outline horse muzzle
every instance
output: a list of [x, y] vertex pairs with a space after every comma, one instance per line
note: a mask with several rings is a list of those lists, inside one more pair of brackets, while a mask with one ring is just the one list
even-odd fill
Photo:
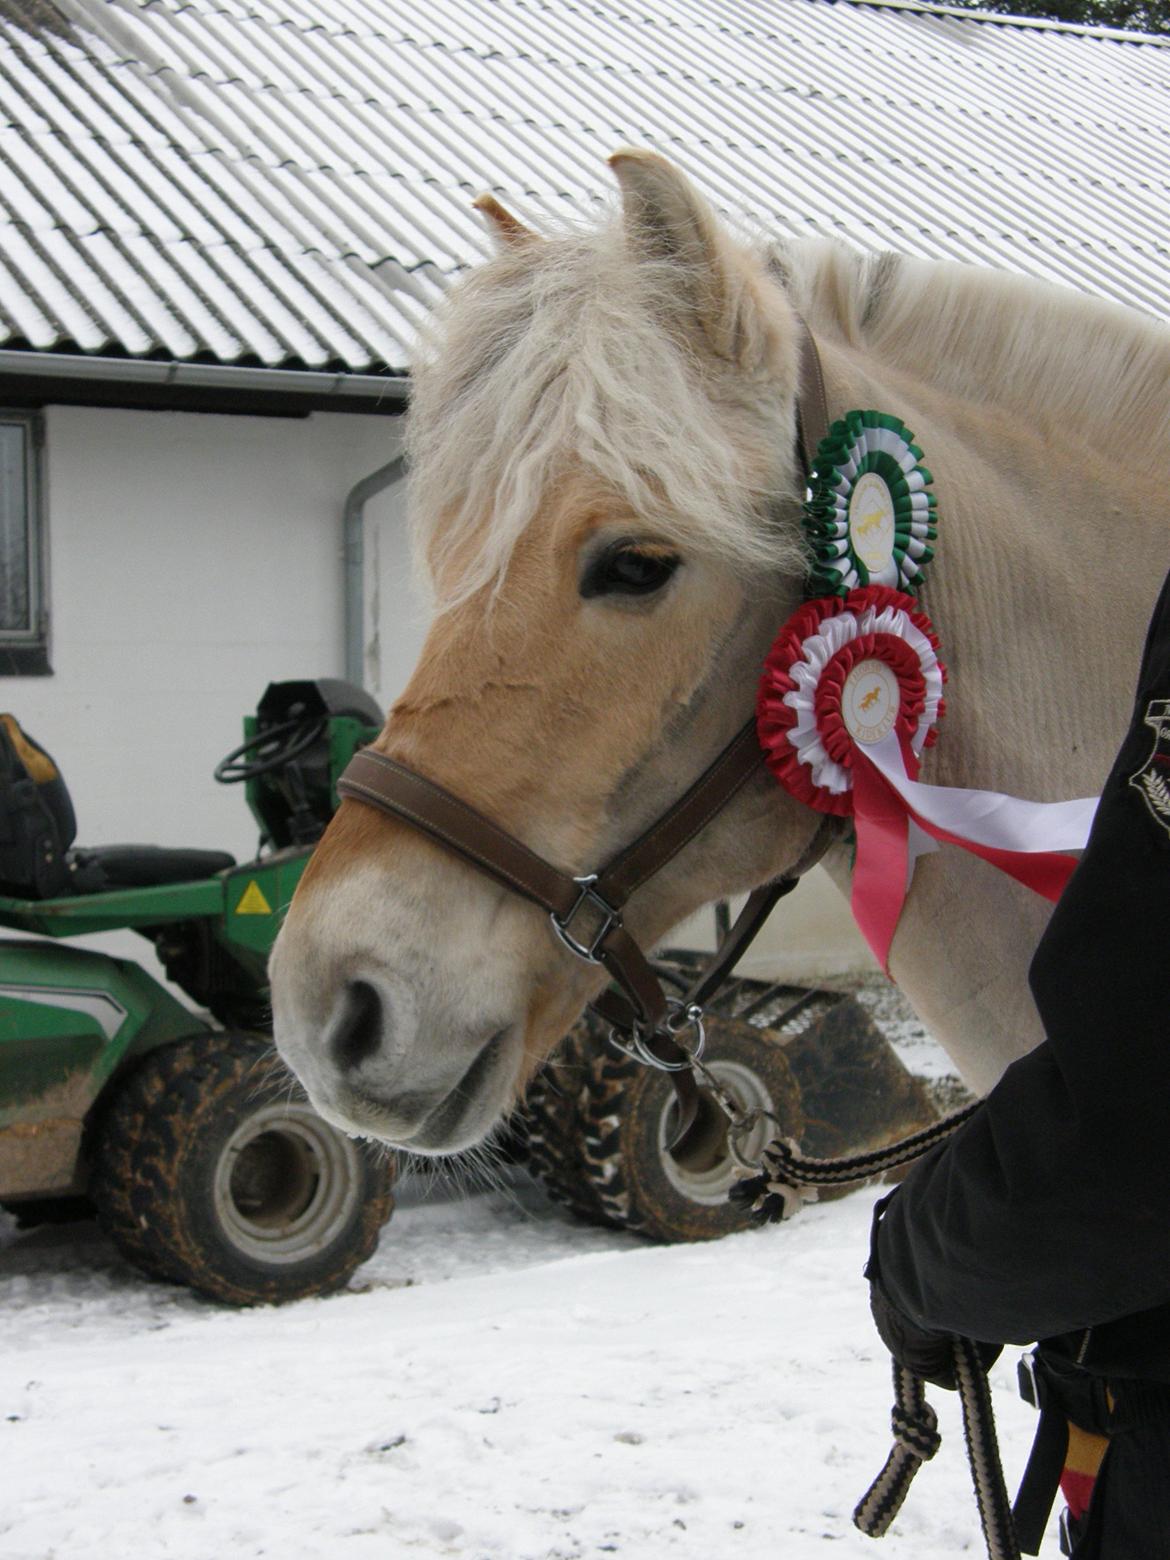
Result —
[[274, 982], [274, 1028], [279, 1054], [303, 1084], [317, 1113], [343, 1130], [421, 1154], [453, 1153], [480, 1141], [511, 1104], [524, 1060], [524, 1025], [494, 1016], [469, 1020], [449, 1011], [421, 1009], [410, 987], [379, 972], [344, 981], [328, 1012], [318, 1013], [307, 981], [297, 979], [295, 942], [273, 961], [282, 972]]

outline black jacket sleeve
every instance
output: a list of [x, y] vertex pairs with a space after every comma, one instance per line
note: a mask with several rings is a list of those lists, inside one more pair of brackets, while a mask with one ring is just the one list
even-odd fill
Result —
[[1031, 966], [1030, 983], [1048, 1039], [1008, 1069], [979, 1112], [956, 1136], [913, 1169], [884, 1215], [876, 1237], [881, 1284], [894, 1304], [919, 1325], [993, 1342], [1025, 1342], [1086, 1329], [1140, 1312], [1135, 1331], [1163, 1337], [1162, 1350], [1170, 1365], [1170, 580], [1166, 581], [1150, 627], [1131, 726], [1107, 782], [1086, 851], [1051, 919]]

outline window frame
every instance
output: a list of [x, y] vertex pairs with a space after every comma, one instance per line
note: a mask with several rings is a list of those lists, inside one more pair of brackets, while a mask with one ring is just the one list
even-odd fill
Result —
[[28, 570], [29, 628], [17, 630], [0, 628], [0, 678], [6, 677], [50, 674], [46, 517], [44, 494], [43, 454], [45, 435], [45, 420], [42, 410], [0, 405], [0, 424], [18, 424], [25, 429], [25, 517]]

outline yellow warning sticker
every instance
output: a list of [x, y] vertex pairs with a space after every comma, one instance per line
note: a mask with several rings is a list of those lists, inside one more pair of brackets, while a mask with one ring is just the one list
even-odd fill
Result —
[[252, 879], [249, 883], [235, 908], [235, 914], [240, 915], [267, 915], [272, 913], [271, 907], [257, 881]]

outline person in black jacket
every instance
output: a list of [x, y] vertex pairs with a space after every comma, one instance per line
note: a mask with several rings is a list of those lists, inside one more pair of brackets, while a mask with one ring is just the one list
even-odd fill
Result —
[[1095, 1485], [1087, 1466], [1065, 1478], [1067, 1550], [1079, 1560], [1163, 1560], [1170, 1555], [1170, 579], [1166, 580], [1150, 627], [1130, 727], [1106, 784], [1086, 849], [1037, 948], [1029, 978], [1047, 1040], [1008, 1069], [981, 1109], [953, 1138], [917, 1164], [877, 1217], [868, 1274], [875, 1322], [896, 1359], [927, 1379], [952, 1387], [950, 1337], [957, 1334], [992, 1346], [1042, 1340], [1035, 1355], [1043, 1397], [1071, 1422], [1071, 1465], [1082, 1433], [1109, 1437]]

